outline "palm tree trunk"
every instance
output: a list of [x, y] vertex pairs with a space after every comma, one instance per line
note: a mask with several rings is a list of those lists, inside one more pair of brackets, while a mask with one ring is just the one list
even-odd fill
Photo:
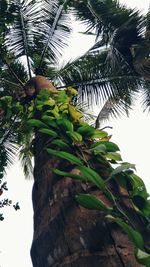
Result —
[[118, 267], [138, 267], [143, 266], [137, 263], [134, 257], [133, 247], [126, 234], [114, 223], [105, 221], [103, 212], [93, 211], [82, 208], [75, 202], [74, 197], [76, 193], [92, 190], [96, 195], [101, 194], [94, 188], [90, 188], [86, 185], [68, 178], [60, 178], [53, 174], [52, 169], [63, 165], [63, 169], [73, 169], [73, 166], [68, 166], [63, 160], [59, 160], [55, 158], [50, 158], [43, 149], [45, 142], [43, 136], [38, 135], [35, 140], [35, 149], [34, 147], [35, 161], [33, 195], [34, 221], [34, 234], [31, 252], [32, 261], [34, 267], [47, 267], [51, 266], [56, 267]]

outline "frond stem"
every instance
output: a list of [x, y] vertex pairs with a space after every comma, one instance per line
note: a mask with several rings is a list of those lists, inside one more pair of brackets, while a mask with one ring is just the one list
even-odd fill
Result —
[[124, 78], [133, 79], [137, 80], [137, 79], [142, 81], [142, 79], [140, 77], [136, 76], [115, 76], [117, 77], [113, 76], [115, 77], [109, 77], [96, 79], [93, 81], [85, 81], [73, 84], [68, 84], [61, 86], [56, 87], [58, 86], [55, 87], [58, 89], [65, 88], [71, 86], [73, 87], [86, 85], [86, 86], [90, 85], [94, 85], [101, 82], [101, 83], [104, 82], [108, 82], [112, 81], [116, 79], [120, 79], [120, 80]]
[[48, 47], [48, 45], [53, 36], [53, 34], [57, 25], [59, 19], [65, 4], [67, 1], [68, 0], [65, 0], [63, 4], [59, 7], [56, 15], [52, 26], [49, 30], [48, 34], [48, 38], [44, 48], [43, 51], [42, 56], [41, 54], [41, 59], [39, 64], [38, 69], [40, 69], [42, 65], [44, 57]]
[[14, 71], [10, 65], [6, 60], [7, 59], [3, 59], [4, 63], [6, 64], [8, 68], [11, 73], [19, 83], [21, 86], [22, 87], [24, 88], [24, 84], [19, 78]]
[[95, 13], [95, 9], [94, 11], [93, 8], [91, 4], [91, 2], [92, 1], [88, 0], [87, 5], [87, 6], [89, 10], [93, 16], [94, 17], [98, 20], [99, 20], [99, 18], [96, 12]]
[[3, 78], [0, 78], [0, 80], [1, 80], [5, 82], [20, 88], [20, 85], [19, 85], [8, 80]]
[[32, 77], [31, 72], [30, 64], [29, 60], [28, 51], [28, 45], [26, 31], [25, 26], [24, 19], [23, 15], [21, 11], [21, 2], [19, 5], [19, 10], [20, 16], [22, 27], [22, 33], [24, 46], [26, 58], [27, 59], [27, 63], [29, 75], [29, 79], [30, 78]]
[[14, 124], [17, 118], [18, 114], [16, 114], [10, 126], [8, 131], [7, 132], [4, 136], [0, 144], [1, 145], [5, 142], [11, 133], [14, 126]]

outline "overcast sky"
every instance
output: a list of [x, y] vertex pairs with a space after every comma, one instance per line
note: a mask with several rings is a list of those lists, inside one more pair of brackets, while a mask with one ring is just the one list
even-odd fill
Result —
[[[15, 166], [9, 170], [7, 178], [9, 190], [8, 197], [14, 201], [19, 201], [22, 210], [16, 212], [11, 208], [7, 208], [5, 215], [5, 220], [1, 222], [0, 231], [1, 242], [0, 247], [0, 267], [32, 267], [29, 253], [31, 245], [33, 230], [31, 193], [33, 181], [25, 181], [22, 173], [17, 163]], [[141, 111], [140, 99], [139, 99], [130, 115], [130, 118], [121, 118], [110, 122], [109, 125], [113, 126], [112, 132], [114, 141], [119, 145], [124, 160], [136, 164], [138, 174], [142, 177], [146, 184], [150, 193], [150, 182], [149, 184], [150, 176], [149, 170], [150, 160], [149, 154], [150, 148], [150, 115]], [[92, 37], [86, 37], [82, 35], [79, 36], [76, 31], [71, 42], [71, 47], [66, 54], [66, 58], [72, 57], [72, 55], [76, 56], [81, 50], [83, 51], [89, 47], [93, 41]], [[129, 0], [127, 1], [123, 0], [119, 1], [133, 7], [136, 6], [142, 10], [147, 10], [149, 5], [149, 0]]]

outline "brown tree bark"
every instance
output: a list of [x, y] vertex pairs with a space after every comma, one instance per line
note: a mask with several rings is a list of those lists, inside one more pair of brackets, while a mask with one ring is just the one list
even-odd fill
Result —
[[[56, 267], [118, 267], [138, 267], [143, 266], [137, 263], [134, 257], [134, 249], [126, 234], [114, 223], [104, 220], [104, 216], [103, 212], [93, 211], [82, 208], [78, 205], [74, 199], [75, 194], [80, 192], [91, 191], [95, 194], [100, 196], [105, 201], [104, 196], [94, 187], [90, 187], [69, 178], [61, 178], [53, 174], [52, 170], [57, 167], [69, 170], [73, 169], [73, 166], [68, 165], [65, 161], [54, 158], [50, 158], [43, 149], [45, 142], [43, 136], [38, 135], [35, 140], [35, 146], [34, 150], [35, 156], [34, 182], [33, 191], [34, 223], [34, 234], [31, 252], [32, 261], [34, 267], [47, 267], [51, 266]], [[138, 224], [138, 220], [133, 213], [133, 218]]]

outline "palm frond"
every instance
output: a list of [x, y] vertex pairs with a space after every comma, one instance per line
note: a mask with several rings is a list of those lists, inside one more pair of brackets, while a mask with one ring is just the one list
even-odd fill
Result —
[[26, 120], [22, 119], [22, 125], [21, 125], [18, 137], [19, 141], [20, 147], [18, 154], [18, 157], [21, 163], [22, 168], [24, 172], [25, 178], [29, 178], [33, 177], [33, 164], [32, 160], [33, 158], [32, 147], [33, 133], [31, 129], [28, 129], [28, 127], [26, 127]]
[[25, 178], [29, 178], [28, 179], [32, 177], [33, 177], [33, 167], [32, 160], [33, 156], [30, 148], [27, 144], [23, 144], [23, 146], [19, 152], [19, 159], [21, 163], [21, 166], [23, 170], [25, 177]]
[[32, 54], [36, 56], [36, 55], [40, 55], [38, 65], [36, 66], [35, 73], [38, 74], [42, 74], [43, 62], [47, 59], [52, 62], [51, 63], [51, 64], [56, 65], [58, 62], [58, 60], [62, 54], [63, 49], [67, 46], [68, 40], [69, 34], [70, 36], [71, 25], [70, 21], [71, 21], [70, 17], [71, 16], [64, 11], [64, 7], [66, 0], [63, 5], [59, 5], [59, 1], [55, 0], [50, 1], [46, 0], [42, 0], [44, 1], [41, 1], [42, 17], [41, 22], [38, 24], [37, 29], [38, 33], [39, 34], [34, 37], [34, 49], [32, 49]]
[[[114, 51], [114, 49], [124, 58], [124, 62], [126, 62], [130, 68], [134, 70], [134, 58], [138, 48], [139, 46], [140, 48], [143, 43], [143, 39], [144, 41], [143, 35], [145, 27], [145, 22], [144, 18], [140, 17], [136, 18], [136, 14], [133, 14], [133, 18], [131, 15], [131, 18], [113, 33], [112, 40], [110, 44], [113, 49]], [[116, 56], [116, 63], [118, 63], [117, 58]]]
[[141, 101], [145, 112], [147, 110], [149, 113], [150, 109], [150, 81], [147, 80], [143, 82], [143, 86], [141, 87], [141, 91], [142, 97], [141, 95], [142, 100], [143, 101]]
[[[6, 159], [5, 159], [7, 163], [7, 166], [4, 167], [10, 167], [15, 161], [18, 150], [18, 145], [16, 143], [12, 143], [12, 141], [8, 139], [6, 140], [4, 140], [6, 141], [2, 143], [4, 144], [0, 144], [1, 148], [3, 151], [4, 152], [5, 150], [5, 155]], [[3, 146], [3, 150], [2, 148]]]
[[9, 25], [13, 22], [14, 18], [13, 11], [14, 13], [14, 4], [9, 2], [9, 4], [7, 0], [1, 0], [0, 7], [0, 26], [1, 42], [4, 37], [5, 39], [6, 32], [7, 34], [8, 25]]
[[0, 172], [2, 177], [6, 172], [7, 168], [11, 166], [14, 163], [17, 153], [19, 147], [17, 143], [16, 142], [15, 137], [12, 133], [12, 129], [11, 125], [9, 129], [3, 127], [2, 123], [0, 123], [0, 159]]
[[[116, 64], [121, 63], [117, 59], [119, 58], [112, 55], [116, 50], [124, 59], [128, 65], [129, 68], [134, 69], [132, 48], [139, 45], [143, 40], [143, 35], [147, 22], [147, 17], [140, 14], [140, 12], [135, 9], [128, 8], [121, 4], [117, 1], [111, 0], [102, 1], [100, 0], [92, 1], [90, 0], [86, 1], [80, 0], [82, 1], [75, 2], [74, 5], [77, 10], [77, 17], [78, 17], [88, 23], [92, 23], [94, 29], [95, 27], [95, 32], [98, 39], [96, 44], [91, 48], [91, 52], [101, 48], [102, 46], [107, 45], [111, 46], [111, 52], [109, 56], [111, 55], [116, 62]], [[92, 30], [91, 29], [87, 29], [87, 32]], [[89, 17], [89, 11], [92, 14]], [[85, 12], [89, 9], [88, 13]], [[88, 14], [88, 21], [87, 19], [87, 15]]]
[[77, 97], [76, 95], [76, 97], [72, 99], [73, 104], [75, 105], [77, 110], [83, 114], [82, 120], [83, 120], [89, 124], [92, 125], [94, 125], [97, 115], [96, 117], [94, 109], [90, 109], [89, 111], [89, 106], [86, 101], [84, 102], [81, 98], [79, 94]]
[[[14, 8], [14, 21], [12, 25], [10, 26], [8, 34], [7, 33], [5, 44], [9, 51], [13, 53], [16, 57], [25, 56], [26, 56], [28, 69], [29, 77], [31, 77], [31, 70], [29, 53], [29, 49], [30, 45], [32, 48], [33, 44], [33, 32], [35, 25], [39, 18], [38, 16], [41, 14], [37, 13], [38, 7], [34, 0], [32, 1], [20, 0], [16, 0], [14, 1], [10, 1], [10, 3], [13, 2]], [[36, 17], [36, 22], [35, 20]]]
[[[6, 168], [10, 165], [15, 161], [17, 157], [19, 151], [19, 158], [21, 161], [24, 172], [26, 177], [30, 177], [33, 170], [32, 165], [32, 155], [31, 148], [32, 134], [31, 129], [27, 131], [26, 126], [24, 121], [26, 116], [26, 110], [20, 110], [20, 109], [16, 111], [16, 107], [12, 108], [12, 110], [9, 110], [9, 109], [6, 105], [5, 97], [1, 97], [1, 106], [2, 110], [5, 104], [5, 113], [6, 113], [4, 117], [0, 122], [0, 146], [1, 150], [0, 157], [1, 157], [0, 164], [0, 170], [1, 168], [1, 163], [3, 163], [2, 167], [3, 166]], [[8, 101], [7, 105], [11, 104], [11, 100], [12, 98], [7, 96], [6, 99]]]
[[111, 97], [113, 98], [110, 98], [105, 102], [98, 115], [95, 122], [95, 128], [100, 128], [102, 123], [109, 120], [111, 118], [115, 118], [119, 116], [125, 115], [128, 116], [131, 108], [131, 98], [129, 99], [129, 103], [128, 103], [125, 101], [124, 101], [118, 97], [119, 98], [115, 97], [117, 98]]
[[10, 95], [16, 97], [18, 93], [19, 93], [23, 92], [23, 88], [24, 84], [28, 78], [28, 75], [26, 70], [24, 66], [20, 61], [16, 60], [15, 61], [13, 57], [11, 61], [9, 58], [10, 63], [6, 64], [8, 63], [5, 61], [2, 68], [0, 72], [0, 96], [6, 95]]
[[92, 31], [94, 30], [96, 25], [97, 25], [97, 22], [95, 16], [93, 16], [93, 15], [89, 9], [87, 5], [87, 1], [82, 0], [80, 1], [71, 1], [67, 4], [72, 8], [73, 8], [73, 13], [77, 20], [83, 21], [82, 22], [83, 24], [88, 27], [88, 31]]
[[[64, 7], [67, 1], [65, 0], [63, 4], [59, 6], [59, 1], [54, 0], [49, 2], [50, 1], [44, 0], [42, 6], [43, 4], [43, 8], [45, 15], [44, 15], [47, 19], [39, 26], [42, 30], [43, 34], [43, 42], [44, 46], [40, 62], [38, 68], [41, 68], [43, 60], [48, 49], [49, 47], [49, 54], [52, 58], [53, 60], [56, 56], [56, 55], [60, 56], [61, 53], [60, 53], [62, 49], [66, 43], [67, 38], [70, 31], [70, 18], [69, 14], [67, 15], [64, 11]], [[44, 33], [43, 31], [44, 28]]]
[[75, 13], [76, 17], [88, 25], [88, 27], [87, 31], [91, 30], [92, 29], [96, 31], [97, 37], [99, 36], [103, 39], [105, 39], [105, 43], [109, 43], [108, 42], [113, 32], [117, 29], [122, 25], [132, 16], [132, 15], [134, 11], [137, 19], [137, 17], [138, 12], [135, 10], [130, 8], [126, 8], [126, 6], [122, 4], [121, 4], [117, 1], [111, 0], [107, 0], [103, 1], [99, 0], [91, 1], [93, 0], [88, 0], [86, 1], [82, 0], [80, 1], [72, 1], [71, 4], [75, 9], [74, 13]]
[[124, 95], [130, 96], [132, 93], [137, 91], [139, 86], [141, 82], [138, 76], [133, 76], [133, 73], [128, 73], [124, 71], [116, 72], [108, 71], [107, 67], [105, 62], [109, 51], [104, 51], [96, 55], [86, 55], [78, 59], [73, 62], [68, 64], [58, 72], [57, 78], [61, 87], [63, 83], [66, 86], [72, 86], [77, 88], [79, 93], [81, 96], [83, 101], [88, 101], [89, 105], [94, 104], [98, 104], [101, 100], [102, 102], [112, 97], [119, 97], [124, 100]]

